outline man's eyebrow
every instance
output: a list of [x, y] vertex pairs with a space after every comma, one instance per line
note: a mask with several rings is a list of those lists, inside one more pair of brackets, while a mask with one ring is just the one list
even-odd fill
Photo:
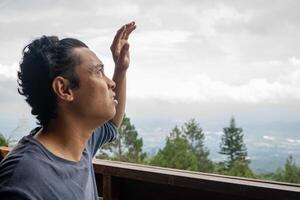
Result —
[[104, 64], [100, 63], [95, 65], [94, 64], [93, 68], [104, 68]]
[[89, 67], [91, 71], [92, 70], [99, 69], [100, 68], [104, 68], [104, 64], [100, 63], [99, 64], [93, 65]]

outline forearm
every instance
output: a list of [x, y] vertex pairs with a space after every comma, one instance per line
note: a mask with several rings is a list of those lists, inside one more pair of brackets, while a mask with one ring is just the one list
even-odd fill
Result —
[[116, 83], [116, 87], [114, 89], [115, 94], [116, 92], [116, 97], [115, 97], [118, 102], [118, 103], [116, 107], [116, 113], [112, 121], [115, 125], [119, 128], [122, 122], [124, 115], [125, 111], [126, 99], [126, 73], [129, 66], [130, 61], [129, 50], [129, 45], [128, 40], [129, 36], [133, 30], [135, 30], [136, 26], [134, 21], [123, 26], [117, 31], [110, 49], [111, 49], [113, 57], [115, 64], [115, 69], [113, 77], [113, 81]]
[[118, 70], [117, 66], [114, 71], [113, 80], [116, 84], [114, 91], [116, 93], [116, 97], [115, 97], [118, 102], [118, 103], [116, 106], [116, 113], [112, 121], [116, 126], [117, 127], [119, 128], [122, 122], [124, 116], [126, 103], [126, 70]]

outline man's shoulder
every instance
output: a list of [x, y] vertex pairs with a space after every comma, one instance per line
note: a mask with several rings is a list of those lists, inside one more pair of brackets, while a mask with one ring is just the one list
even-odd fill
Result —
[[23, 198], [18, 199], [39, 199], [38, 197], [42, 195], [44, 190], [46, 191], [45, 178], [49, 170], [45, 162], [41, 157], [43, 156], [40, 152], [33, 147], [23, 149], [19, 147], [17, 147], [1, 162], [0, 167], [0, 197], [10, 195], [18, 195]]
[[1, 161], [0, 166], [0, 186], [7, 185], [11, 183], [15, 184], [21, 181], [26, 181], [27, 177], [30, 177], [31, 180], [40, 177], [39, 175], [43, 172], [41, 165], [42, 161], [43, 153], [37, 146], [28, 142], [20, 141], [16, 147]]
[[18, 196], [17, 200], [18, 199], [42, 199], [38, 197], [44, 196], [43, 192], [46, 191], [45, 178], [47, 170], [44, 166], [43, 162], [39, 159], [36, 152], [29, 150], [20, 154], [16, 153], [12, 153], [1, 163], [0, 168], [0, 197], [10, 197], [11, 194], [14, 197]]
[[17, 183], [21, 181], [26, 181], [27, 177], [30, 177], [31, 180], [37, 175], [41, 172], [40, 171], [38, 167], [39, 163], [39, 159], [37, 159], [37, 155], [38, 153], [33, 150], [29, 148], [30, 149], [22, 150], [23, 151], [13, 150], [0, 164], [0, 184], [1, 186], [6, 185], [13, 183], [13, 184]]

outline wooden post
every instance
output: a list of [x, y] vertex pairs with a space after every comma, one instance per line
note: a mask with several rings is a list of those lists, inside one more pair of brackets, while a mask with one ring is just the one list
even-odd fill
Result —
[[113, 177], [109, 175], [103, 175], [103, 200], [119, 200], [119, 181], [118, 179]]

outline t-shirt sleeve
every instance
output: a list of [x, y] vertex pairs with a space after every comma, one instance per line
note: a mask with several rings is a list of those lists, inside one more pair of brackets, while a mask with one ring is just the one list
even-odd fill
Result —
[[118, 129], [111, 120], [109, 121], [103, 125], [95, 129], [91, 137], [88, 142], [87, 148], [88, 148], [94, 157], [98, 149], [103, 145], [108, 142], [111, 142], [117, 137], [118, 133]]

